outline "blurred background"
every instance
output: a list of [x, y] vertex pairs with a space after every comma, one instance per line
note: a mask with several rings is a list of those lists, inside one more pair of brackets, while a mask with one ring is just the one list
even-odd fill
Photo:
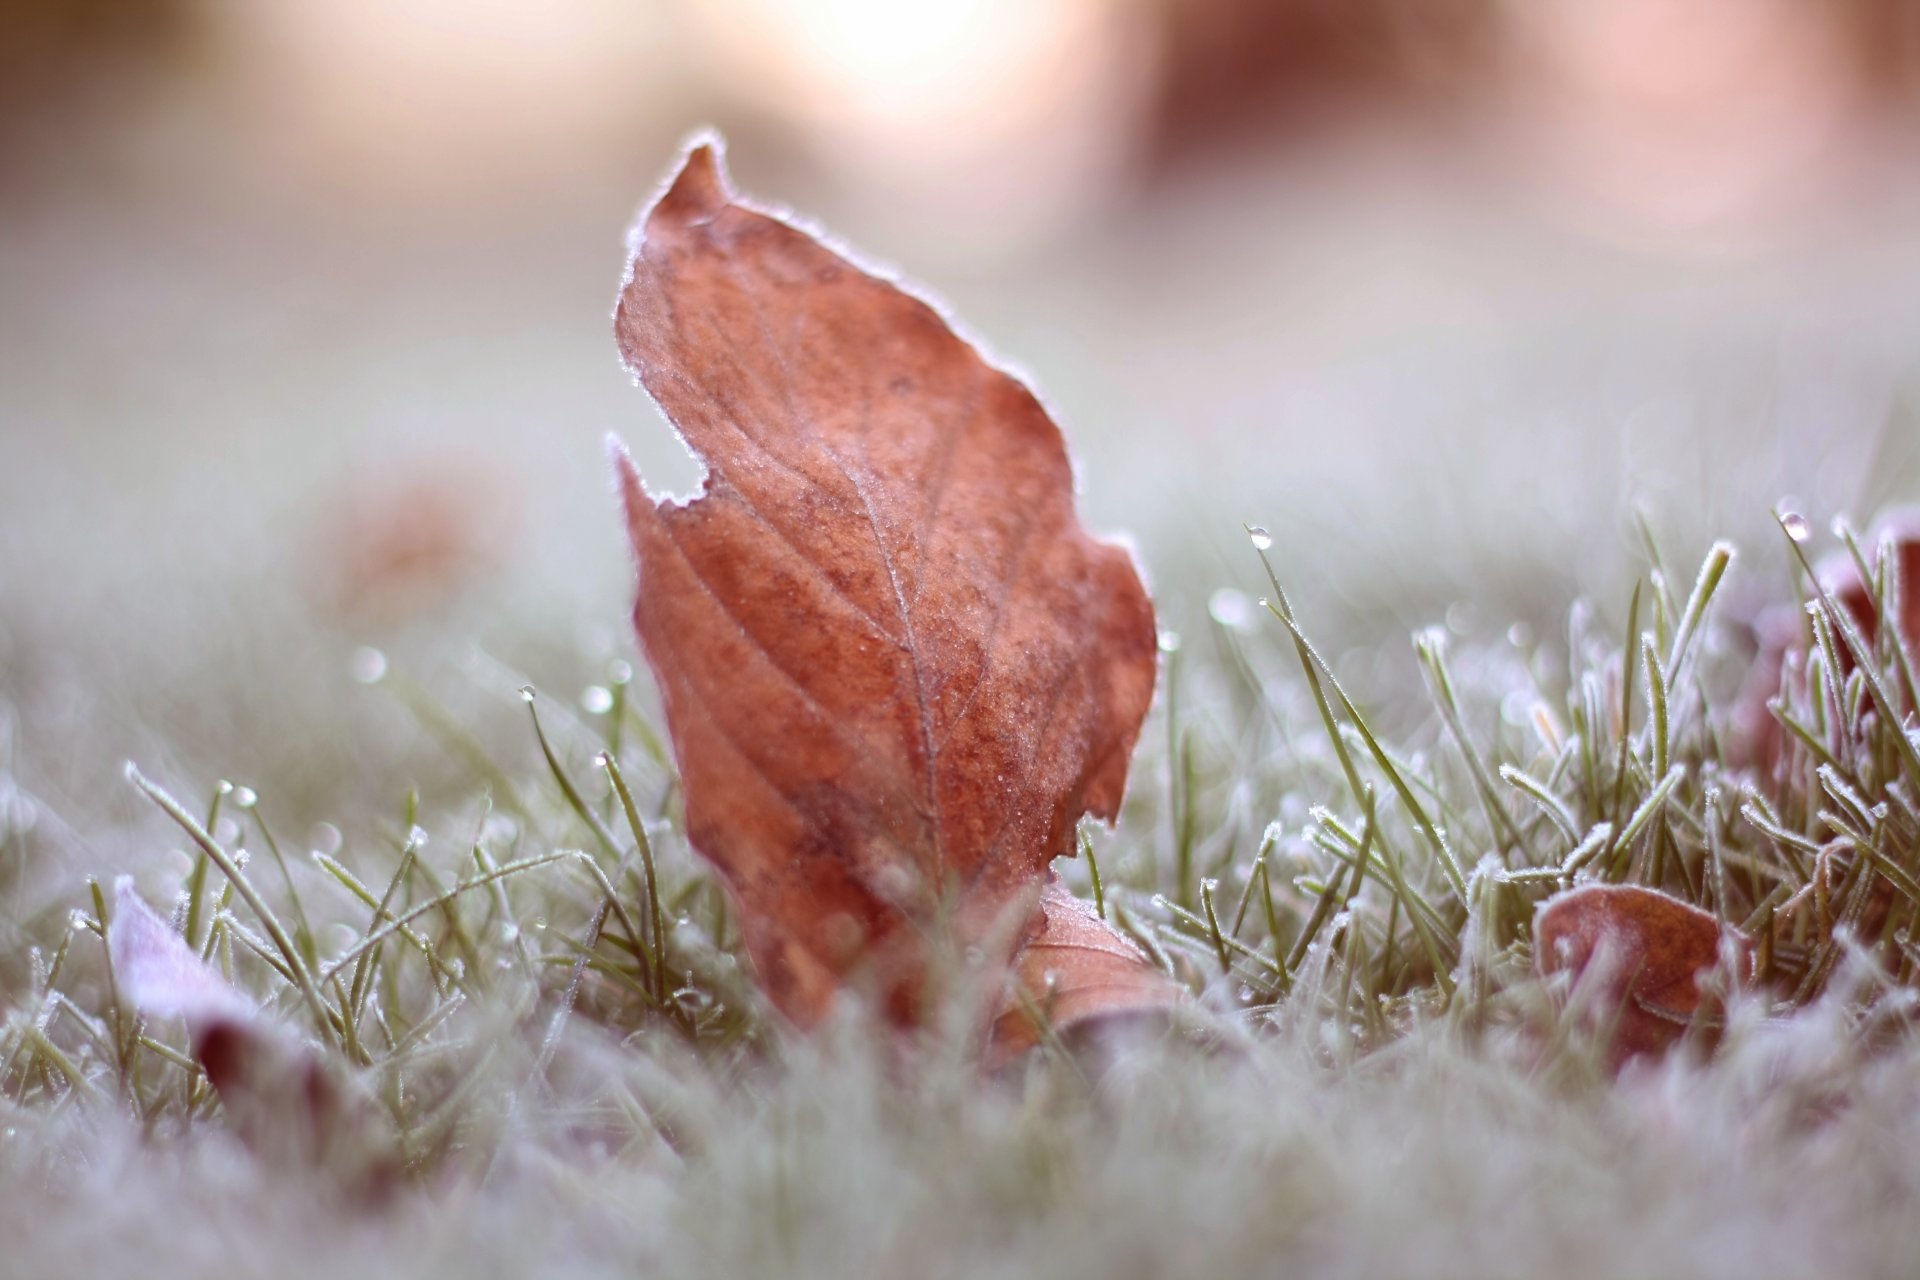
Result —
[[1920, 4], [1890, 0], [555, 0], [0, 0], [0, 761], [12, 817], [108, 862], [132, 859], [124, 758], [190, 790], [222, 775], [252, 783], [301, 823], [431, 783], [436, 739], [390, 693], [399, 673], [523, 753], [522, 674], [585, 718], [627, 640], [628, 573], [600, 443], [618, 430], [656, 483], [683, 488], [695, 471], [618, 364], [608, 324], [628, 223], [698, 125], [723, 130], [740, 189], [803, 214], [935, 292], [1054, 405], [1079, 456], [1091, 523], [1133, 535], [1170, 624], [1190, 634], [1249, 625], [1261, 578], [1241, 523], [1270, 528], [1282, 571], [1363, 695], [1412, 676], [1407, 629], [1441, 620], [1464, 636], [1552, 635], [1576, 595], [1613, 606], [1646, 561], [1635, 510], [1684, 574], [1716, 534], [1752, 552], [1736, 588], [1756, 600], [1788, 589], [1768, 511], [1785, 499], [1817, 519], [1920, 496], [1920, 137]]

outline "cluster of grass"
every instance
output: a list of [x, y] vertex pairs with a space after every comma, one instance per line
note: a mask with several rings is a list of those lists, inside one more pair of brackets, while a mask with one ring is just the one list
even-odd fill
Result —
[[[1729, 976], [1767, 1016], [1820, 1000], [1844, 972], [1853, 1035], [1878, 1034], [1920, 969], [1920, 755], [1914, 658], [1893, 626], [1868, 635], [1805, 566], [1803, 522], [1782, 520], [1808, 599], [1802, 647], [1768, 708], [1781, 745], [1757, 765], [1733, 706], [1753, 654], [1715, 604], [1734, 552], [1716, 544], [1686, 587], [1648, 539], [1650, 570], [1611, 629], [1578, 604], [1562, 639], [1460, 644], [1439, 629], [1416, 637], [1411, 659], [1429, 693], [1427, 714], [1369, 718], [1291, 607], [1265, 533], [1251, 531], [1270, 578], [1263, 613], [1217, 609], [1206, 641], [1168, 637], [1165, 682], [1117, 831], [1085, 830], [1067, 876], [1158, 963], [1188, 982], [1217, 1037], [1349, 1068], [1400, 1042], [1528, 1043], [1531, 1069], [1597, 1061], [1532, 971], [1531, 920], [1539, 901], [1584, 881], [1648, 884], [1702, 907], [1758, 941], [1758, 972]], [[754, 991], [724, 898], [678, 832], [672, 764], [622, 663], [577, 718], [525, 691], [543, 772], [516, 778], [401, 674], [383, 682], [473, 773], [471, 806], [459, 814], [423, 814], [411, 793], [380, 836], [294, 855], [272, 827], [273, 797], [220, 781], [196, 803], [129, 768], [129, 780], [170, 821], [187, 856], [160, 889], [187, 944], [299, 1034], [326, 1071], [353, 1089], [366, 1144], [423, 1182], [529, 1157], [686, 1165], [725, 1098], [753, 1092], [813, 1051], [782, 1035]], [[113, 896], [93, 880], [58, 910], [10, 921], [9, 998], [0, 1036], [0, 1109], [13, 1119], [105, 1109], [161, 1135], [217, 1123], [223, 1108], [179, 1026], [142, 1017], [121, 998], [110, 960]], [[1841, 532], [1885, 618], [1899, 616], [1898, 560]], [[0, 821], [0, 869], [31, 859], [32, 823]], [[969, 1075], [961, 1048], [937, 1060], [956, 1081]]]
[[[1434, 628], [1413, 639], [1432, 714], [1395, 742], [1375, 730], [1309, 637], [1268, 562], [1271, 596], [1260, 602], [1279, 628], [1320, 735], [1310, 743], [1270, 714], [1276, 679], [1232, 629], [1222, 629], [1231, 671], [1246, 685], [1243, 719], [1213, 745], [1237, 738], [1241, 753], [1204, 764], [1191, 728], [1170, 717], [1171, 866], [1150, 867], [1158, 916], [1132, 932], [1196, 980], [1223, 981], [1253, 1013], [1298, 1011], [1304, 982], [1312, 1011], [1363, 1049], [1387, 1041], [1427, 1014], [1471, 1027], [1539, 1016], [1530, 937], [1535, 907], [1548, 895], [1584, 882], [1648, 885], [1712, 913], [1757, 943], [1755, 971], [1722, 976], [1753, 987], [1782, 1012], [1816, 999], [1850, 952], [1883, 976], [1886, 991], [1915, 983], [1914, 923], [1920, 907], [1920, 725], [1910, 642], [1895, 625], [1869, 627], [1824, 589], [1805, 553], [1806, 522], [1793, 514], [1780, 521], [1804, 608], [1797, 643], [1770, 655], [1749, 619], [1716, 622], [1713, 604], [1736, 554], [1727, 543], [1713, 545], [1684, 591], [1648, 534], [1649, 575], [1632, 591], [1619, 633], [1602, 634], [1585, 603], [1572, 609], [1561, 666], [1517, 632], [1514, 655], [1469, 651], [1470, 680], [1460, 679], [1448, 632]], [[1834, 532], [1869, 589], [1874, 617], [1900, 618], [1900, 558], [1889, 545], [1866, 549], [1843, 522]], [[1301, 795], [1314, 800], [1301, 831], [1221, 820], [1221, 811], [1272, 812]], [[1781, 662], [1781, 686], [1762, 706], [1750, 670]], [[1241, 797], [1264, 759], [1282, 764], [1266, 796]]]

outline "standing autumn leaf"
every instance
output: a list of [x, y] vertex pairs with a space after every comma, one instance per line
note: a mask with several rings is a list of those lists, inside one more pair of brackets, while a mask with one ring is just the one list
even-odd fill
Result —
[[759, 976], [777, 1006], [803, 1027], [817, 1021], [840, 986], [857, 974], [880, 989], [895, 1021], [916, 1020], [929, 943], [944, 921], [962, 945], [1020, 940], [1045, 920], [1033, 914], [1049, 862], [1067, 851], [1081, 815], [1115, 816], [1156, 673], [1153, 610], [1128, 553], [1088, 536], [1074, 510], [1071, 467], [1060, 432], [1027, 387], [987, 362], [922, 301], [861, 269], [797, 228], [736, 202], [712, 146], [698, 146], [642, 223], [614, 324], [624, 358], [707, 469], [703, 494], [687, 503], [652, 499], [623, 451], [616, 454], [639, 578], [634, 624], [658, 683], [684, 791], [689, 840], [723, 875]]
[[1634, 885], [1592, 884], [1566, 891], [1541, 904], [1534, 922], [1535, 964], [1542, 977], [1561, 972], [1598, 982], [1597, 1013], [1613, 1022], [1608, 1056], [1616, 1066], [1635, 1056], [1663, 1051], [1681, 1038], [1702, 1004], [1699, 976], [1719, 962], [1723, 938], [1743, 956], [1749, 952], [1746, 939], [1707, 912], [1656, 890]]

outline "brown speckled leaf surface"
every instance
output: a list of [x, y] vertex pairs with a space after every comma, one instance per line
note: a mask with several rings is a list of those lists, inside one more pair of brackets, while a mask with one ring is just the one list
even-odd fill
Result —
[[986, 1066], [998, 1068], [1041, 1041], [1043, 1025], [1061, 1032], [1137, 1015], [1152, 1015], [1175, 1003], [1183, 990], [1173, 979], [1151, 969], [1139, 947], [1106, 924], [1091, 905], [1076, 898], [1055, 880], [1041, 894], [1036, 929], [1016, 959], [1010, 994], [993, 1024]]
[[703, 495], [683, 504], [651, 497], [623, 454], [620, 479], [639, 576], [634, 622], [658, 684], [683, 785], [689, 840], [724, 876], [760, 979], [780, 1009], [802, 1026], [816, 1021], [839, 986], [856, 978], [877, 986], [896, 1020], [913, 1021], [931, 931], [950, 920], [965, 944], [1020, 937], [1053, 857], [1068, 851], [1080, 815], [1115, 816], [1156, 672], [1152, 606], [1128, 553], [1085, 532], [1074, 509], [1070, 463], [1060, 432], [1025, 385], [987, 363], [924, 302], [861, 269], [794, 226], [737, 203], [712, 147], [699, 146], [644, 220], [615, 319], [624, 358], [708, 470]]
[[1681, 1039], [1703, 1002], [1699, 976], [1719, 963], [1723, 938], [1741, 957], [1749, 954], [1749, 943], [1738, 931], [1723, 927], [1714, 915], [1664, 893], [1638, 885], [1588, 884], [1565, 891], [1539, 905], [1534, 924], [1535, 964], [1542, 976], [1568, 971], [1578, 980], [1598, 960], [1605, 968], [1594, 972], [1601, 985], [1596, 1011], [1604, 1018], [1614, 1018], [1608, 1055], [1616, 1066], [1633, 1057], [1663, 1051]]

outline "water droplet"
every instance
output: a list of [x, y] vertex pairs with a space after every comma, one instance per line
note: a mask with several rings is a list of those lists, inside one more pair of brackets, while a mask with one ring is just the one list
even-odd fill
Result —
[[370, 685], [380, 682], [388, 672], [388, 660], [382, 651], [372, 647], [362, 646], [355, 649], [349, 659], [349, 670], [353, 679], [361, 684]]
[[536, 690], [531, 684], [521, 686], [518, 691], [523, 700], [529, 704], [533, 703], [536, 697]]
[[86, 929], [90, 917], [85, 911], [79, 908], [75, 908], [70, 911], [69, 920], [69, 929], [76, 932]]
[[1158, 635], [1157, 641], [1159, 649], [1166, 653], [1173, 653], [1179, 650], [1182, 642], [1179, 634], [1171, 630], [1161, 630]]
[[329, 855], [337, 854], [343, 844], [343, 836], [339, 828], [330, 823], [322, 822], [315, 824], [309, 834], [309, 843], [314, 850]]
[[1532, 627], [1523, 622], [1515, 622], [1508, 628], [1507, 635], [1508, 644], [1516, 648], [1527, 648], [1533, 643], [1534, 635]]
[[211, 832], [215, 841], [223, 845], [231, 845], [239, 836], [240, 830], [237, 824], [232, 819], [222, 815], [216, 822]]
[[1255, 993], [1253, 989], [1250, 985], [1242, 984], [1238, 989], [1238, 998], [1243, 1003], [1251, 1003], [1255, 997]]
[[594, 715], [604, 715], [613, 708], [613, 695], [609, 689], [600, 685], [589, 685], [581, 693], [580, 702], [585, 711]]
[[1247, 531], [1252, 545], [1257, 551], [1265, 551], [1271, 549], [1273, 542], [1272, 534], [1265, 528], [1257, 525], [1249, 527]]
[[234, 791], [234, 786], [229, 780], [221, 779], [216, 784], [216, 790], [219, 795], [223, 797], [230, 795]]
[[1150, 898], [1151, 905], [1157, 909], [1164, 910], [1169, 906], [1169, 902], [1165, 895], [1156, 893]]
[[517, 940], [519, 936], [518, 926], [511, 922], [503, 922], [499, 927], [499, 938], [504, 943], [511, 944]]
[[1245, 593], [1230, 587], [1218, 589], [1209, 597], [1208, 608], [1209, 615], [1215, 623], [1230, 630], [1239, 631], [1251, 630], [1258, 619], [1252, 601]]
[[429, 840], [429, 833], [422, 827], [415, 825], [409, 830], [406, 840], [407, 847], [416, 851], [426, 845]]
[[232, 797], [233, 804], [242, 809], [252, 809], [257, 803], [257, 794], [252, 788], [245, 786], [237, 786], [234, 790]]
[[1830, 524], [1830, 529], [1833, 536], [1837, 539], [1845, 541], [1851, 531], [1850, 524], [1844, 515], [1835, 515]]
[[611, 767], [613, 759], [610, 753], [604, 750], [596, 753], [595, 758], [595, 762], [597, 766], [603, 769], [607, 769]]
[[1788, 536], [1795, 542], [1805, 542], [1809, 536], [1810, 530], [1808, 522], [1804, 516], [1797, 512], [1786, 512], [1781, 517], [1781, 523]]
[[633, 678], [633, 669], [627, 661], [617, 659], [609, 664], [608, 671], [609, 682], [616, 686], [628, 684]]
[[1202, 878], [1201, 887], [1204, 892], [1210, 895], [1218, 892], [1219, 884], [1219, 879], [1212, 877]]

